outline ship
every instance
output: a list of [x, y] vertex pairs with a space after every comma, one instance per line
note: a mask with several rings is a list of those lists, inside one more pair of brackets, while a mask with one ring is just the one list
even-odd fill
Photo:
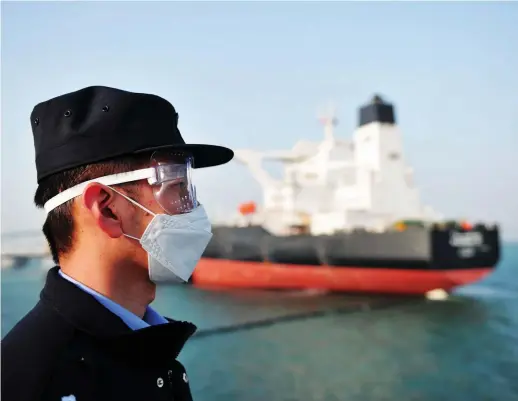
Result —
[[[422, 295], [435, 291], [451, 292], [457, 287], [479, 281], [495, 269], [500, 257], [499, 226], [495, 223], [472, 222], [461, 219], [446, 219], [432, 208], [421, 203], [419, 189], [415, 186], [413, 170], [404, 158], [402, 135], [396, 121], [395, 106], [375, 94], [371, 100], [357, 109], [357, 127], [350, 139], [336, 137], [335, 131], [338, 121], [333, 110], [319, 117], [325, 131], [321, 142], [301, 140], [290, 150], [261, 152], [247, 149], [235, 150], [235, 160], [246, 166], [263, 190], [262, 206], [250, 201], [241, 204], [238, 216], [231, 222], [213, 224], [213, 236], [193, 274], [192, 284], [204, 287], [303, 290], [307, 289], [372, 294]], [[264, 161], [282, 162], [283, 178], [276, 179], [264, 169]]]

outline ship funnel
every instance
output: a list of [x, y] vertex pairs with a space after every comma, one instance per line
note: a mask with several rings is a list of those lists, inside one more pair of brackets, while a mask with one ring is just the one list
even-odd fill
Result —
[[375, 94], [372, 98], [370, 102], [365, 105], [360, 107], [358, 113], [358, 127], [364, 126], [373, 122], [379, 122], [379, 123], [395, 125], [396, 123], [394, 107], [392, 104], [386, 102], [379, 94]]

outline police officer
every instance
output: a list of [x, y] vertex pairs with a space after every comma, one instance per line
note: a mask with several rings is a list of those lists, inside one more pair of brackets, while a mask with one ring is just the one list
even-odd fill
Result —
[[35, 196], [36, 205], [45, 209], [47, 216], [43, 229], [57, 266], [49, 271], [39, 302], [2, 340], [2, 400], [128, 401], [157, 400], [192, 400], [187, 374], [177, 357], [185, 343], [197, 328], [193, 324], [164, 318], [148, 305], [154, 300], [156, 282], [184, 282], [188, 280], [211, 237], [211, 226], [203, 207], [198, 201], [191, 173], [192, 169], [220, 165], [232, 160], [233, 152], [228, 148], [212, 145], [185, 144], [178, 128], [178, 115], [172, 105], [161, 97], [94, 85], [35, 105], [31, 117], [35, 149], [38, 187]]

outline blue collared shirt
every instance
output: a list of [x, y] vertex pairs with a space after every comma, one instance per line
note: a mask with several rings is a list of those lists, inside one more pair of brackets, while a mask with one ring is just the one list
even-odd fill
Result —
[[96, 300], [121, 319], [127, 326], [133, 330], [137, 330], [154, 325], [169, 323], [166, 319], [149, 306], [147, 308], [143, 320], [139, 317], [103, 295], [88, 287], [59, 270], [59, 274], [64, 278], [77, 286], [94, 297]]

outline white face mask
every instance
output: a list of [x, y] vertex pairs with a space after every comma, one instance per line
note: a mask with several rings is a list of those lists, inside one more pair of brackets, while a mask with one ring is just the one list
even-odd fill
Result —
[[156, 214], [125, 195], [112, 188], [116, 192], [128, 200], [154, 216], [140, 239], [126, 234], [125, 236], [139, 241], [144, 250], [148, 253], [149, 278], [155, 283], [164, 282], [177, 282], [181, 280], [187, 282], [191, 276], [199, 260], [212, 237], [211, 224], [202, 205], [198, 206], [190, 212], [176, 215]]

